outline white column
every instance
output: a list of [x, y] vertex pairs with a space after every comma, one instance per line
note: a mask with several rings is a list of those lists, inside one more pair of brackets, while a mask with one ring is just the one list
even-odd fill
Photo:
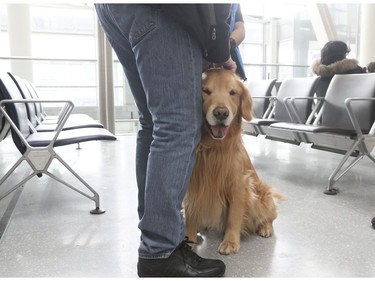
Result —
[[361, 4], [361, 12], [360, 31], [359, 54], [359, 64], [362, 66], [366, 66], [370, 62], [375, 60], [375, 40], [374, 31], [375, 21], [375, 4]]
[[97, 29], [98, 51], [98, 77], [99, 99], [99, 120], [110, 132], [115, 133], [115, 118], [114, 95], [113, 68], [112, 48], [107, 39], [100, 25], [97, 21]]
[[115, 134], [115, 116], [114, 95], [114, 88], [113, 67], [113, 63], [112, 48], [109, 42], [105, 36], [105, 43], [106, 65], [106, 79], [107, 97], [106, 95], [107, 101], [107, 122], [108, 126], [107, 128], [111, 133]]
[[[277, 64], [278, 50], [278, 39], [277, 41], [278, 36], [277, 19], [272, 18], [269, 23], [269, 29], [268, 38], [266, 38], [266, 46], [267, 44], [266, 54], [267, 64]], [[270, 79], [275, 78], [277, 77], [278, 69], [274, 66], [270, 66], [272, 67], [267, 67], [266, 79]]]
[[[10, 57], [25, 57], [29, 58], [32, 56], [31, 43], [31, 22], [29, 4], [7, 4], [8, 18], [8, 32], [10, 48]], [[12, 59], [11, 62], [11, 72], [23, 78], [28, 80], [33, 81], [33, 64], [31, 60], [27, 59], [26, 60]]]

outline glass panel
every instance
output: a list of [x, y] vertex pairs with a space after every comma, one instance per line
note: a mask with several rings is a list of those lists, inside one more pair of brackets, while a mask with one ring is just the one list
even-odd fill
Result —
[[0, 4], [0, 51], [0, 56], [8, 56], [10, 55], [9, 48], [8, 29], [7, 23], [8, 19], [7, 13], [6, 6], [5, 4]]
[[95, 38], [96, 29], [95, 16], [93, 8], [80, 5], [71, 4], [61, 5], [48, 4], [44, 5], [30, 5], [31, 28], [32, 34], [31, 36], [32, 56], [36, 59], [32, 61], [33, 73], [33, 81], [42, 96], [46, 98], [70, 99], [75, 103], [75, 111], [88, 112], [97, 117], [98, 113], [97, 68], [96, 36]]
[[348, 55], [349, 58], [354, 58], [358, 57], [358, 38], [360, 6], [357, 4], [334, 3], [330, 4], [327, 4], [331, 13], [333, 21], [337, 30], [338, 40], [345, 42], [351, 47], [351, 51]]
[[[51, 99], [70, 100], [74, 102], [75, 107], [92, 107], [97, 105], [96, 87], [87, 87], [60, 87], [56, 88], [48, 87], [37, 87], [38, 93], [41, 99]], [[45, 104], [46, 108], [49, 104]]]
[[11, 68], [10, 61], [11, 60], [3, 59], [5, 60], [0, 60], [0, 71], [3, 72], [9, 72]]
[[60, 34], [54, 34], [38, 33], [36, 34], [32, 34], [32, 56], [39, 58], [58, 58], [81, 59], [83, 60], [88, 59], [96, 59], [96, 39], [92, 36], [82, 35]]
[[68, 34], [66, 33], [79, 34], [94, 35], [95, 31], [95, 20], [93, 10], [94, 9], [83, 6], [65, 5], [66, 6], [61, 5], [57, 6], [46, 7], [38, 6], [30, 6], [30, 11], [32, 20], [31, 27], [33, 32], [53, 33], [57, 33]]
[[96, 72], [96, 62], [63, 61], [34, 61], [33, 68], [34, 66], [34, 81], [37, 86], [52, 86], [56, 87], [63, 86], [88, 86], [95, 87], [97, 83]]
[[240, 50], [243, 60], [244, 64], [259, 64], [264, 63], [263, 55], [264, 53], [263, 46], [259, 44], [244, 44], [239, 46]]
[[9, 44], [8, 33], [3, 31], [1, 31], [0, 34], [0, 56], [2, 56], [6, 57], [10, 55]]
[[245, 22], [245, 28], [246, 32], [244, 42], [249, 43], [263, 43], [263, 24], [262, 22], [258, 23], [254, 22]]

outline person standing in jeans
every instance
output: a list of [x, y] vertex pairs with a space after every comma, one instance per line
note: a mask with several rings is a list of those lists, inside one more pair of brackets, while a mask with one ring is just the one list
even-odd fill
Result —
[[206, 259], [195, 254], [185, 239], [185, 228], [181, 210], [182, 202], [185, 195], [195, 161], [195, 149], [200, 140], [200, 131], [202, 120], [201, 80], [203, 59], [235, 71], [236, 65], [230, 57], [229, 43], [229, 27], [226, 23], [230, 10], [230, 4], [160, 4], [156, 5], [120, 4], [95, 4], [97, 15], [111, 45], [116, 53], [123, 68], [139, 111], [140, 128], [137, 136], [136, 159], [136, 175], [139, 192], [138, 201], [139, 228], [141, 232], [137, 269], [140, 277], [168, 276], [198, 276], [207, 277], [224, 275], [226, 265], [220, 260]]

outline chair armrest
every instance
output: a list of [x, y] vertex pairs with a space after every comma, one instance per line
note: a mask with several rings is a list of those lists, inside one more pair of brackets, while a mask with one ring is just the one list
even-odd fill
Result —
[[262, 119], [268, 119], [272, 118], [273, 113], [275, 109], [275, 104], [277, 99], [276, 96], [252, 96], [252, 99], [268, 99], [269, 101], [268, 107], [267, 108], [262, 117]]
[[295, 103], [295, 100], [316, 100], [318, 101], [316, 105], [313, 109], [305, 123], [306, 124], [311, 124], [315, 116], [316, 118], [314, 122], [314, 123], [318, 121], [320, 118], [319, 112], [317, 116], [316, 115], [316, 114], [321, 108], [325, 100], [324, 97], [285, 97], [283, 100], [287, 111], [292, 121], [298, 123], [303, 123], [299, 116], [298, 111], [298, 109]]
[[57, 126], [55, 130], [55, 134], [51, 141], [50, 146], [53, 146], [57, 139], [74, 107], [73, 101], [67, 100], [53, 100], [31, 99], [25, 99], [19, 100], [9, 99], [5, 99], [0, 101], [0, 110], [18, 136], [27, 147], [30, 147], [27, 141], [23, 135], [19, 130], [13, 121], [2, 106], [8, 103], [25, 103], [23, 104], [30, 103], [63, 103], [62, 116], [61, 122]]
[[[362, 131], [358, 122], [357, 116], [355, 114], [352, 108], [352, 103], [358, 101], [364, 101], [366, 100], [375, 102], [375, 98], [366, 98], [352, 97], [350, 98], [346, 98], [345, 101], [345, 105], [350, 119], [356, 132], [358, 137], [362, 137], [363, 135]], [[374, 121], [370, 130], [369, 135], [375, 135], [375, 123]]]
[[63, 103], [63, 106], [62, 106], [58, 116], [59, 116], [58, 119], [56, 129], [55, 131], [58, 131], [61, 126], [61, 130], [62, 129], [70, 115], [74, 107], [74, 103], [70, 100], [54, 100], [38, 99], [34, 99], [26, 100], [27, 99], [23, 100], [26, 101], [29, 103]]
[[250, 96], [254, 99], [269, 99], [271, 101], [276, 99], [276, 96]]
[[18, 136], [23, 143], [26, 147], [30, 147], [27, 141], [23, 135], [17, 127], [13, 121], [5, 110], [5, 107], [2, 106], [6, 104], [7, 103], [11, 103], [15, 100], [9, 100], [5, 99], [0, 101], [0, 111], [3, 115], [10, 125], [11, 127]]

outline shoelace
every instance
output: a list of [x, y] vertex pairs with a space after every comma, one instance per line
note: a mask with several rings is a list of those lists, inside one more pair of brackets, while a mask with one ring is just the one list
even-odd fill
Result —
[[[183, 243], [195, 244], [199, 244], [196, 242], [195, 242], [188, 240], [188, 239], [187, 235], [183, 241]], [[188, 245], [188, 246], [192, 247], [189, 245]]]
[[199, 256], [193, 251], [192, 246], [191, 246], [187, 243], [198, 244], [196, 243], [188, 240], [188, 237], [185, 237], [185, 240], [182, 241], [180, 245], [182, 247], [186, 248], [189, 253], [190, 251], [190, 256], [193, 260], [194, 263], [200, 264], [202, 262], [203, 258]]

